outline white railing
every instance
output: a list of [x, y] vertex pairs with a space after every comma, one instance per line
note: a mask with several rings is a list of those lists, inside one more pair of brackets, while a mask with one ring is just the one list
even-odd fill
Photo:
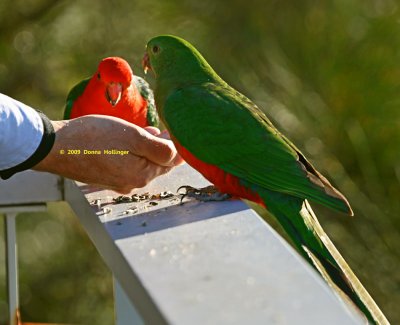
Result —
[[[18, 283], [15, 226], [15, 217], [19, 212], [45, 210], [47, 201], [64, 201], [68, 202], [115, 277], [115, 292], [116, 324], [317, 324], [362, 324], [362, 320], [352, 308], [339, 299], [308, 264], [267, 224], [242, 201], [232, 201], [202, 203], [188, 200], [182, 206], [178, 197], [146, 199], [142, 201], [114, 203], [112, 199], [119, 195], [114, 192], [95, 188], [50, 174], [29, 171], [19, 174], [6, 181], [0, 181], [0, 211], [6, 219], [7, 265], [10, 323], [13, 325], [15, 312], [18, 308]], [[153, 181], [150, 185], [130, 194], [148, 192], [153, 195], [166, 191], [175, 192], [180, 185], [204, 186], [208, 184], [202, 176], [188, 166], [184, 165]]]

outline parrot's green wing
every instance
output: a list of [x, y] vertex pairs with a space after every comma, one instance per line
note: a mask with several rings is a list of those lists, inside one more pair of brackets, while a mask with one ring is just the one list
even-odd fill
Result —
[[154, 100], [154, 96], [152, 91], [149, 85], [143, 78], [136, 76], [133, 77], [133, 82], [134, 82], [139, 91], [141, 96], [146, 100], [147, 104], [147, 115], [146, 117], [149, 125], [152, 126], [158, 127], [159, 125], [159, 120]]
[[257, 187], [288, 194], [301, 198], [308, 199], [340, 211], [352, 214], [351, 208], [342, 194], [332, 187], [326, 179], [318, 173], [295, 146], [280, 133], [276, 129], [261, 110], [247, 98], [226, 84], [205, 83], [182, 88], [173, 92], [167, 99], [162, 111], [165, 122], [173, 135], [182, 145], [200, 160], [219, 167], [229, 173], [238, 177], [246, 184], [253, 184]]
[[73, 105], [77, 98], [81, 96], [83, 93], [85, 89], [91, 78], [88, 78], [80, 82], [72, 88], [67, 97], [65, 109], [63, 118], [66, 119], [70, 119], [70, 117]]

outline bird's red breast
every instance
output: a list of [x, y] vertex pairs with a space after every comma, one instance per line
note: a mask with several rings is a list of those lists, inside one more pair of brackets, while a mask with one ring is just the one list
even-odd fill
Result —
[[208, 180], [217, 187], [219, 191], [223, 193], [227, 193], [235, 197], [238, 197], [252, 201], [261, 205], [265, 208], [265, 204], [258, 194], [254, 192], [250, 189], [242, 185], [239, 178], [233, 175], [226, 172], [222, 169], [216, 166], [202, 161], [196, 157], [189, 151], [184, 147], [171, 135], [171, 139], [172, 139], [178, 152], [185, 161], [190, 165], [197, 170]]

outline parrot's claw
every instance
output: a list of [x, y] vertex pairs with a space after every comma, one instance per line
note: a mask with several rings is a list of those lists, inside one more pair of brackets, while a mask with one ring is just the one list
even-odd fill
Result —
[[[184, 186], [179, 187], [177, 191], [181, 196], [181, 205], [182, 203], [184, 198], [187, 197], [195, 198], [196, 199], [203, 202], [214, 201], [224, 201], [232, 197], [228, 194], [219, 192], [216, 187], [212, 185], [202, 188], [198, 189], [188, 185], [184, 185]], [[182, 193], [178, 192], [182, 189], [185, 189], [186, 193]]]

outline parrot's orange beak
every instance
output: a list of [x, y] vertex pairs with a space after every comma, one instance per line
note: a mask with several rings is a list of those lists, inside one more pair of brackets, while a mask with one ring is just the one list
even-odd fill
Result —
[[121, 83], [118, 83], [112, 82], [108, 84], [106, 90], [106, 96], [107, 100], [111, 103], [112, 106], [118, 105], [117, 104], [120, 100], [122, 96], [122, 92], [123, 88]]
[[149, 70], [153, 70], [151, 68], [150, 59], [148, 54], [147, 51], [144, 55], [144, 56], [142, 60], [142, 66], [145, 74], [147, 74], [148, 69]]

